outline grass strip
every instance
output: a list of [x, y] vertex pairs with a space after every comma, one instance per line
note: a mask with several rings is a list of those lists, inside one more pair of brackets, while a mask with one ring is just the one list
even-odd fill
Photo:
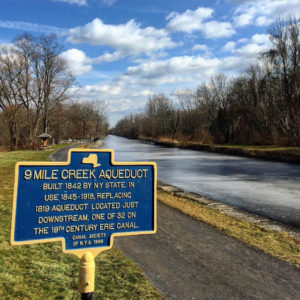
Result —
[[290, 237], [285, 233], [281, 233], [262, 228], [256, 225], [222, 213], [203, 204], [195, 202], [187, 198], [175, 195], [158, 189], [158, 200], [200, 221], [202, 221], [222, 231], [228, 235], [238, 239], [243, 242], [262, 250], [267, 253], [296, 265], [298, 267], [300, 267], [300, 240]]
[[[175, 146], [194, 145], [205, 146], [215, 148], [228, 148], [246, 150], [253, 150], [270, 151], [274, 151], [290, 153], [294, 153], [300, 155], [300, 147], [285, 146], [267, 145], [263, 146], [251, 145], [227, 144], [204, 144], [197, 142], [188, 141], [180, 140], [173, 140], [170, 138], [168, 138], [163, 137], [158, 139], [159, 142], [163, 142], [172, 144], [172, 142]], [[141, 139], [148, 139], [145, 137], [141, 137]]]
[[[79, 262], [78, 258], [72, 255], [63, 254], [61, 249], [62, 247], [60, 242], [18, 246], [10, 246], [10, 230], [12, 206], [14, 175], [14, 169], [16, 161], [49, 161], [49, 155], [62, 145], [53, 147], [52, 151], [42, 151], [38, 152], [28, 151], [0, 152], [0, 267], [0, 299], [80, 299], [80, 295], [77, 291]], [[96, 260], [95, 299], [162, 299], [160, 295], [133, 262], [128, 259], [118, 250], [114, 248], [97, 256]]]
[[223, 154], [239, 156], [257, 158], [267, 160], [285, 162], [300, 164], [300, 147], [295, 147], [273, 146], [260, 146], [238, 145], [232, 145], [210, 144], [202, 144], [198, 142], [194, 142], [186, 140], [173, 140], [167, 137], [161, 137], [155, 140], [150, 138], [141, 136], [140, 139], [153, 142], [159, 145], [170, 147], [175, 147], [200, 151], [204, 151]]

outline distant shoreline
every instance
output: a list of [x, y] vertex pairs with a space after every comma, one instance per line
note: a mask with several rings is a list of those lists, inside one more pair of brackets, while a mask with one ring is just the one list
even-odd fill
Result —
[[156, 139], [144, 137], [140, 137], [139, 140], [152, 143], [158, 145], [166, 147], [174, 147], [193, 150], [202, 151], [225, 154], [230, 155], [247, 157], [261, 159], [270, 161], [285, 162], [295, 164], [300, 164], [300, 147], [291, 147], [269, 146], [255, 146], [233, 145], [217, 145], [201, 144], [190, 142], [173, 141], [170, 139]]

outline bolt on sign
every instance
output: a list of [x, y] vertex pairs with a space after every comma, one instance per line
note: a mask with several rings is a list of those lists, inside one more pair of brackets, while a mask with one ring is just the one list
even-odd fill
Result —
[[[11, 237], [11, 244], [20, 245], [56, 241], [62, 241], [63, 251], [77, 255], [82, 260], [81, 269], [93, 263], [93, 259], [102, 251], [112, 247], [114, 237], [119, 236], [145, 234], [152, 234], [156, 232], [156, 164], [152, 162], [114, 162], [114, 150], [105, 150], [71, 149], [68, 154], [68, 162], [18, 162], [16, 168]], [[84, 292], [91, 289], [80, 289]], [[83, 287], [88, 283], [82, 282]], [[81, 276], [83, 281], [86, 276]]]

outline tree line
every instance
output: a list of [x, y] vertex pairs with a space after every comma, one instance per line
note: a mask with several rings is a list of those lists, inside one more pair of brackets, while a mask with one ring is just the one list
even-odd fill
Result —
[[178, 91], [173, 99], [161, 94], [152, 96], [148, 101], [143, 113], [127, 116], [118, 122], [112, 132], [115, 134], [131, 138], [144, 137], [158, 138], [165, 137], [182, 141], [186, 140], [203, 143], [263, 145], [270, 144], [281, 145], [300, 146], [300, 21], [295, 18], [279, 19], [273, 23], [269, 30], [269, 36], [273, 46], [269, 51], [260, 54], [257, 64], [249, 66], [243, 73], [233, 78], [229, 78], [222, 74], [218, 74], [205, 83], [198, 86], [195, 91]]
[[35, 37], [29, 34], [22, 34], [14, 39], [12, 44], [0, 46], [0, 128], [1, 132], [0, 145], [7, 146], [12, 150], [19, 148], [29, 148], [39, 143], [37, 136], [42, 133], [47, 133], [53, 136], [55, 140], [82, 137], [96, 138], [104, 134], [107, 127], [105, 104], [99, 100], [92, 103], [73, 103], [69, 101], [72, 95], [71, 91], [76, 79], [68, 70], [66, 62], [60, 55], [63, 49], [55, 35], [43, 35]]

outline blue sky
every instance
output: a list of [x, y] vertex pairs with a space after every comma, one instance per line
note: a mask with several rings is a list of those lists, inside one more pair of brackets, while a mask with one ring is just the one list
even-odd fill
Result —
[[9, 44], [15, 36], [27, 31], [35, 35], [55, 32], [64, 49], [61, 54], [67, 61], [70, 69], [77, 77], [77, 83], [72, 89], [72, 97], [74, 101], [90, 101], [97, 99], [107, 102], [109, 122], [113, 126], [118, 119], [130, 113], [140, 112], [151, 95], [161, 93], [171, 97], [181, 90], [195, 90], [202, 82], [207, 81], [217, 73], [223, 73], [229, 76], [233, 76], [244, 70], [247, 66], [255, 61], [259, 53], [266, 51], [271, 47], [267, 32], [269, 25], [280, 16], [300, 16], [300, 0], [213, 0], [207, 1], [197, 0], [0, 0], [0, 44]]

